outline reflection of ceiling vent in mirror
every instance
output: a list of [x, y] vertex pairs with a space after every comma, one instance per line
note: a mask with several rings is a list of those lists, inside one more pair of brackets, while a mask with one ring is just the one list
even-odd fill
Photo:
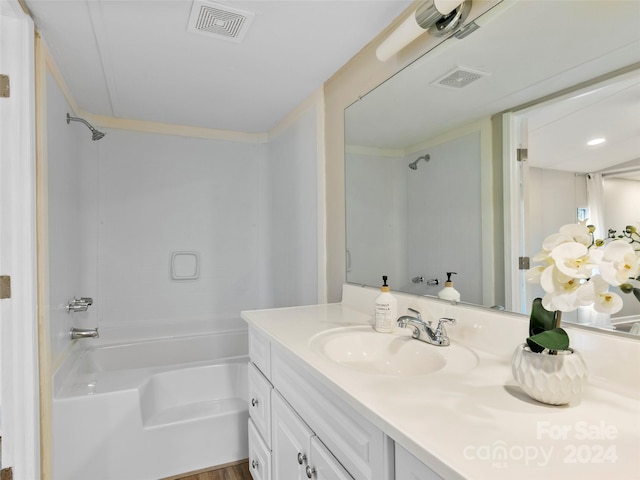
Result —
[[195, 0], [193, 4], [188, 26], [187, 30], [190, 32], [203, 34], [234, 42], [240, 42], [244, 36], [255, 14], [249, 12], [243, 11], [223, 5], [199, 0]]
[[489, 75], [489, 74], [475, 70], [469, 69], [465, 67], [457, 67], [456, 69], [431, 83], [434, 85], [455, 88], [461, 88], [465, 87], [473, 82]]

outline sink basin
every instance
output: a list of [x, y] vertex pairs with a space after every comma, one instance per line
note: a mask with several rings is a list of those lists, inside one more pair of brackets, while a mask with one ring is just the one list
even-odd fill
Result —
[[398, 329], [393, 333], [379, 333], [369, 326], [356, 326], [331, 329], [316, 335], [310, 341], [310, 347], [313, 352], [347, 368], [369, 374], [393, 376], [405, 376], [428, 375], [442, 370], [467, 371], [478, 365], [478, 358], [471, 350], [455, 344], [445, 347], [434, 346], [412, 338], [410, 329]]

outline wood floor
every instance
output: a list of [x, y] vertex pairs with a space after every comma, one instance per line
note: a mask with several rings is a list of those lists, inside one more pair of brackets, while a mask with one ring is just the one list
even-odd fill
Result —
[[181, 477], [173, 477], [164, 480], [252, 480], [249, 470], [248, 461], [245, 461], [240, 463], [223, 467], [204, 471], [201, 471]]

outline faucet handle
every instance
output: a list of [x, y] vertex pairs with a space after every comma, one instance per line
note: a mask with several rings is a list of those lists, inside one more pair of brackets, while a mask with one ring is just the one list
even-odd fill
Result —
[[409, 307], [408, 306], [408, 310], [413, 313], [416, 314], [416, 318], [420, 320], [422, 320], [421, 313], [417, 310], [413, 308]]
[[438, 320], [438, 324], [436, 330], [436, 335], [441, 335], [446, 336], [446, 331], [444, 328], [444, 324], [447, 323], [452, 324], [452, 325], [456, 324], [456, 319], [452, 318], [444, 317]]

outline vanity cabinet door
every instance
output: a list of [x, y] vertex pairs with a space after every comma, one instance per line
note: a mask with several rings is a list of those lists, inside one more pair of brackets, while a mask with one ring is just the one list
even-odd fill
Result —
[[353, 480], [353, 479], [326, 447], [322, 444], [318, 438], [314, 436], [310, 440], [310, 460], [305, 477], [317, 480]]
[[309, 456], [309, 442], [314, 433], [308, 427], [277, 392], [274, 392], [272, 400], [272, 423], [273, 437], [272, 441], [273, 457], [273, 473], [275, 479], [302, 480], [307, 479], [305, 470]]
[[399, 445], [395, 444], [395, 456], [396, 480], [444, 480], [440, 476]]
[[267, 446], [271, 448], [271, 394], [272, 386], [253, 363], [249, 363], [248, 373], [249, 391], [249, 414], [256, 428], [264, 440]]
[[325, 388], [314, 379], [311, 371], [278, 348], [272, 348], [271, 355], [272, 380], [274, 387], [274, 391], [278, 391], [286, 401], [351, 475], [355, 480], [391, 480], [393, 476], [393, 441], [329, 389]]
[[271, 480], [272, 478], [271, 471], [272, 473], [271, 452], [258, 432], [252, 420], [248, 419], [248, 434], [249, 456], [249, 469], [253, 480]]

